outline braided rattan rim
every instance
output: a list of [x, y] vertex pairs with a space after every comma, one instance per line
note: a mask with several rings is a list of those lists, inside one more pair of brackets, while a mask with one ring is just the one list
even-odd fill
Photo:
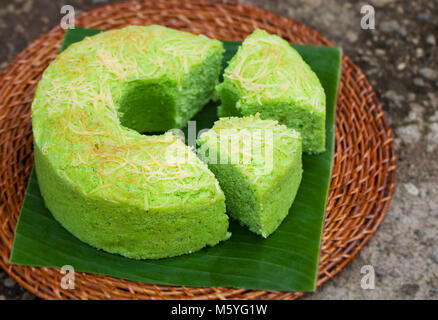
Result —
[[[40, 297], [48, 299], [264, 299], [297, 299], [304, 293], [236, 289], [215, 287], [207, 288], [195, 288], [152, 285], [104, 276], [81, 273], [76, 273], [74, 290], [61, 290], [60, 285], [61, 274], [57, 269], [18, 266], [8, 264], [16, 223], [33, 162], [32, 136], [30, 116], [30, 107], [35, 87], [43, 71], [58, 53], [64, 32], [58, 25], [31, 43], [0, 75], [0, 178], [0, 266], [23, 287]], [[374, 234], [383, 220], [391, 199], [395, 185], [395, 159], [392, 133], [385, 120], [384, 114], [371, 87], [360, 69], [345, 56], [342, 62], [343, 70], [337, 107], [336, 140], [333, 171], [327, 206], [317, 284], [320, 286], [341, 271], [358, 253]], [[315, 31], [297, 22], [254, 7], [234, 2], [159, 0], [109, 4], [81, 13], [76, 22], [78, 26], [100, 29], [110, 29], [122, 27], [129, 24], [158, 24], [226, 40], [241, 40], [257, 27], [279, 35], [290, 42], [326, 45], [332, 44]]]

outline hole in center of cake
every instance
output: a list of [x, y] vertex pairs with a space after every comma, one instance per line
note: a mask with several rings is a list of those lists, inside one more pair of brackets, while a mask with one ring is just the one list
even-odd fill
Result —
[[120, 101], [118, 111], [121, 124], [140, 133], [161, 133], [175, 127], [175, 102], [172, 96], [169, 92], [171, 85], [164, 81], [138, 80], [126, 82], [122, 97]]

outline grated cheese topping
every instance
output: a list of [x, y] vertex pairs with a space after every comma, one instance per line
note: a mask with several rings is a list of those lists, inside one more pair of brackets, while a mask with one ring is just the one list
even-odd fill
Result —
[[[261, 120], [259, 113], [245, 117], [225, 117], [215, 122], [215, 124], [212, 129], [202, 134], [200, 138], [201, 146], [200, 150], [201, 156], [207, 153], [210, 157], [204, 161], [216, 161], [221, 164], [231, 164], [239, 168], [241, 172], [245, 174], [252, 183], [256, 183], [262, 177], [271, 176], [275, 175], [275, 171], [281, 171], [283, 167], [287, 167], [292, 152], [297, 152], [302, 149], [298, 147], [301, 142], [301, 137], [300, 133], [283, 125], [279, 125], [277, 120]], [[211, 156], [215, 151], [219, 153], [219, 157]]]
[[[323, 112], [325, 108], [325, 93], [316, 75], [304, 61], [296, 50], [285, 40], [275, 35], [270, 35], [262, 30], [255, 30], [244, 42], [225, 70], [224, 78], [234, 84], [240, 90], [242, 103], [262, 105], [274, 101], [285, 101], [305, 105], [318, 112]], [[239, 109], [239, 103], [235, 106]]]
[[123, 29], [104, 32], [85, 39], [68, 47], [46, 70], [38, 86], [32, 107], [32, 116], [35, 143], [58, 173], [75, 185], [87, 196], [100, 198], [117, 203], [131, 203], [147, 210], [169, 207], [178, 207], [202, 197], [208, 197], [215, 201], [223, 195], [216, 180], [205, 164], [177, 137], [169, 133], [155, 136], [144, 136], [131, 129], [121, 126], [118, 115], [118, 103], [123, 95], [125, 82], [140, 79], [165, 79], [180, 85], [193, 67], [201, 63], [213, 49], [222, 46], [219, 41], [158, 26], [131, 26]]

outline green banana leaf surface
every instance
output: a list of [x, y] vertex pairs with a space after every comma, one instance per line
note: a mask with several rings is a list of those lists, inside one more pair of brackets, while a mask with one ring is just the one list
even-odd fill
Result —
[[[327, 197], [330, 181], [334, 146], [335, 110], [342, 55], [340, 48], [306, 45], [293, 45], [316, 73], [325, 89], [327, 100], [327, 115], [326, 120], [327, 152], [317, 155], [303, 155], [303, 165], [304, 171], [301, 185], [289, 215], [277, 230], [266, 240], [252, 233], [231, 218], [230, 224], [231, 238], [214, 247], [206, 248], [193, 254], [158, 260], [133, 260], [96, 249], [80, 241], [61, 226], [52, 216], [46, 207], [40, 193], [37, 179], [34, 170], [31, 175], [17, 226], [10, 260], [10, 264], [57, 268], [70, 264], [75, 271], [106, 275], [131, 280], [154, 284], [209, 287], [214, 286], [254, 289], [289, 291], [311, 291], [315, 289], [322, 231]], [[211, 127], [216, 119], [217, 103], [212, 102], [194, 117], [198, 130]], [[88, 29], [77, 28], [66, 31], [63, 49], [72, 43], [101, 31]], [[225, 53], [223, 64], [224, 68], [238, 48], [241, 42], [224, 41]]]

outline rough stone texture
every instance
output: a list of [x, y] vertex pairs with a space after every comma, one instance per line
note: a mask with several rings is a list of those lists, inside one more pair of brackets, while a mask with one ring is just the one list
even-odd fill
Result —
[[[350, 1], [336, 0], [243, 0], [245, 2], [300, 21], [316, 29], [344, 50], [362, 69], [375, 89], [386, 113], [387, 118], [395, 133], [398, 162], [396, 191], [385, 221], [375, 236], [354, 261], [347, 266], [343, 272], [327, 283], [315, 293], [305, 298], [312, 299], [438, 299], [438, 246], [437, 241], [438, 209], [438, 50], [436, 39], [438, 32], [438, 2], [425, 0], [404, 1], [388, 0]], [[61, 16], [59, 12], [65, 1], [41, 0], [0, 0], [0, 41], [6, 45], [0, 47], [0, 69], [4, 68], [30, 41], [59, 22]], [[0, 299], [29, 299], [34, 298], [0, 271]], [[376, 10], [376, 30], [364, 30], [360, 29], [361, 7], [370, 3]], [[375, 290], [365, 290], [361, 288], [361, 268], [365, 265], [373, 265], [375, 272]], [[79, 11], [107, 1], [103, 0], [71, 0], [67, 2]]]

